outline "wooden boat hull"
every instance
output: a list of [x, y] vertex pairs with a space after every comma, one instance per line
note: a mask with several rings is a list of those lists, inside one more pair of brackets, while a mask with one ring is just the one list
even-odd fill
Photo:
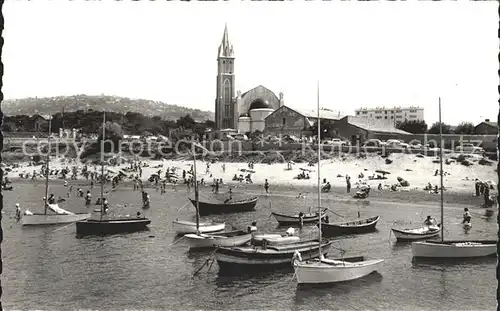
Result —
[[[254, 247], [246, 247], [220, 248], [216, 250], [215, 257], [218, 263], [220, 269], [237, 269], [253, 268], [261, 266], [282, 266], [280, 265], [290, 266], [294, 253], [297, 250], [301, 252], [302, 258], [311, 259], [319, 256], [319, 245], [318, 240], [311, 240], [282, 246], [273, 247], [269, 246], [265, 249]], [[332, 242], [326, 241], [321, 245], [324, 255], [328, 252]]]
[[100, 220], [98, 219], [88, 219], [84, 221], [76, 222], [76, 232], [77, 236], [102, 235], [116, 234], [123, 233], [128, 233], [146, 230], [148, 225], [151, 223], [151, 220], [145, 218], [129, 217], [131, 218], [107, 219]]
[[350, 222], [332, 224], [322, 223], [322, 234], [326, 237], [340, 236], [343, 235], [358, 234], [374, 232], [378, 221], [380, 217], [376, 216], [370, 218], [353, 221], [348, 221]]
[[21, 219], [22, 219], [22, 226], [39, 226], [50, 225], [67, 224], [88, 219], [91, 217], [91, 213], [82, 213], [80, 214], [43, 214], [23, 215]]
[[412, 243], [412, 253], [413, 257], [432, 258], [463, 258], [484, 257], [494, 255], [497, 253], [497, 241], [493, 240], [478, 240], [474, 241], [447, 241], [443, 242], [439, 241], [434, 241], [416, 242]]
[[246, 233], [241, 231], [239, 232], [234, 232], [218, 234], [199, 234], [201, 235], [193, 234], [187, 234], [184, 236], [191, 249], [198, 248], [226, 247], [232, 247], [244, 245], [250, 241], [252, 237], [252, 233]]
[[435, 230], [431, 230], [426, 227], [420, 227], [422, 228], [410, 229], [395, 229], [393, 228], [391, 229], [393, 233], [397, 239], [397, 241], [413, 241], [417, 240], [428, 239], [437, 236], [441, 231], [441, 227], [436, 227], [436, 229]]
[[[196, 233], [196, 223], [188, 221], [177, 220], [173, 222], [174, 231], [175, 229], [177, 235], [182, 235], [192, 233]], [[199, 233], [208, 233], [222, 231], [225, 229], [225, 223], [199, 223]]]
[[265, 239], [268, 241], [268, 245], [284, 245], [288, 244], [297, 243], [300, 241], [300, 238], [296, 236], [282, 236], [278, 234], [261, 234], [263, 235], [256, 234], [258, 235], [254, 235], [251, 241], [252, 245], [259, 246], [263, 245], [262, 244], [262, 240]]
[[[250, 199], [233, 202], [225, 203], [217, 203], [199, 202], [199, 213], [201, 216], [205, 216], [214, 214], [218, 214], [233, 213], [254, 211], [256, 204], [258, 200], [258, 196]], [[190, 199], [191, 203], [196, 207], [196, 200]]]
[[[300, 225], [300, 220], [298, 216], [299, 215], [290, 216], [276, 213], [272, 213], [273, 216], [279, 224], [280, 226], [283, 225]], [[317, 223], [319, 220], [319, 213], [314, 213], [314, 215], [308, 215], [304, 216], [303, 220], [303, 224]], [[322, 213], [322, 219], [326, 219], [326, 214]]]
[[293, 266], [294, 266], [295, 274], [298, 284], [324, 284], [341, 282], [359, 279], [372, 273], [378, 269], [384, 261], [383, 259], [363, 261], [354, 263], [346, 261], [342, 261], [326, 259], [322, 260], [317, 259], [308, 262], [301, 261], [303, 262], [294, 261]]

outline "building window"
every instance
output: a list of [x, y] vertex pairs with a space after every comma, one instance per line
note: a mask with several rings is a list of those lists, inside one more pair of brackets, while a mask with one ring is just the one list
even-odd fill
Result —
[[286, 122], [286, 118], [283, 118], [282, 121], [282, 125], [285, 126]]
[[358, 110], [356, 113], [356, 115], [359, 115], [360, 114]]
[[391, 119], [394, 119], [393, 115], [392, 117], [391, 115]]
[[385, 114], [389, 113], [387, 112], [389, 111], [385, 111]]
[[383, 117], [379, 116], [374, 117], [377, 119], [381, 119]]
[[385, 116], [385, 119], [387, 119], [387, 116]]
[[410, 113], [415, 113], [418, 111], [414, 109], [412, 109], [411, 108]]
[[367, 112], [365, 111], [363, 111], [363, 114], [367, 114]]

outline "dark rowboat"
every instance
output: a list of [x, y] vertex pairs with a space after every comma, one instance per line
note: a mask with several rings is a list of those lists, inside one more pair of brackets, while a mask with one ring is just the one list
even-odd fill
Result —
[[[258, 197], [253, 197], [253, 198], [235, 201], [231, 201], [226, 203], [212, 203], [199, 201], [199, 213], [201, 216], [205, 216], [213, 214], [217, 214], [232, 213], [252, 211], [255, 210], [256, 202], [257, 204]], [[196, 202], [194, 199], [190, 199], [191, 203], [196, 207]]]
[[[291, 267], [291, 262], [295, 251], [299, 251], [303, 258], [311, 259], [319, 257], [319, 241], [317, 239], [313, 240], [304, 241], [283, 245], [260, 247], [251, 246], [245, 247], [234, 247], [230, 248], [222, 247], [217, 249], [215, 253], [215, 257], [218, 263], [220, 269], [233, 270], [237, 270], [252, 269], [258, 267], [275, 267], [284, 265]], [[327, 253], [332, 242], [330, 241], [324, 241], [321, 246], [323, 254]]]
[[322, 234], [326, 237], [354, 234], [367, 233], [375, 231], [376, 225], [380, 217], [378, 215], [373, 217], [340, 223], [329, 224], [327, 223], [322, 223]]
[[[279, 225], [299, 225], [300, 223], [299, 214], [291, 216], [275, 213], [273, 212], [272, 214], [274, 218], [278, 221]], [[311, 223], [315, 223], [319, 221], [319, 213], [315, 212], [317, 213], [312, 213], [304, 214], [303, 220], [303, 224]], [[327, 210], [326, 208], [322, 213], [322, 219], [325, 219], [327, 215], [325, 214]]]
[[148, 225], [151, 223], [151, 220], [144, 217], [122, 217], [124, 218], [98, 219], [88, 219], [84, 221], [80, 221], [76, 222], [76, 231], [78, 237], [93, 235], [106, 235], [124, 233], [128, 233], [146, 230]]

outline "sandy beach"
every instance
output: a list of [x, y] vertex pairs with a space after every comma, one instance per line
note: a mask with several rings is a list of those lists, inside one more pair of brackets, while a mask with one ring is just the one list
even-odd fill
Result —
[[[344, 159], [338, 158], [321, 161], [321, 180], [326, 179], [332, 186], [329, 196], [335, 195], [339, 200], [351, 200], [359, 184], [365, 183], [371, 186], [370, 200], [414, 202], [439, 202], [439, 195], [433, 194], [423, 190], [428, 183], [439, 186], [439, 176], [434, 174], [439, 168], [439, 161], [434, 157], [419, 157], [415, 155], [393, 154], [388, 157], [393, 163], [387, 164], [385, 159], [377, 155], [369, 155], [363, 159], [348, 156]], [[203, 179], [207, 185], [200, 191], [210, 193], [210, 186], [214, 178], [222, 178], [225, 186], [234, 188], [234, 192], [245, 192], [259, 194], [264, 194], [263, 185], [267, 179], [270, 185], [270, 192], [311, 193], [307, 196], [311, 196], [316, 192], [317, 182], [317, 164], [310, 166], [306, 163], [292, 164], [292, 169], [288, 170], [288, 163], [265, 164], [255, 163], [251, 175], [253, 183], [233, 181], [234, 175], [248, 175], [248, 163], [224, 162], [210, 163], [210, 171], [206, 170], [208, 162], [197, 160], [197, 174], [199, 180]], [[496, 181], [496, 161], [489, 165], [480, 165], [473, 160], [473, 166], [465, 166], [455, 162], [443, 166], [444, 173], [445, 202], [470, 205], [475, 206], [483, 203], [483, 197], [474, 197], [474, 180], [477, 178], [484, 181]], [[184, 160], [156, 160], [145, 159], [140, 160], [148, 166], [143, 167], [141, 178], [147, 188], [154, 186], [147, 181], [151, 175], [157, 173], [159, 169], [164, 174], [167, 168], [177, 168], [176, 173], [182, 180], [182, 170], [189, 171], [193, 162]], [[15, 182], [32, 182], [31, 179], [19, 179], [19, 173], [30, 173], [35, 169], [39, 172], [40, 166], [30, 167], [25, 164], [7, 173], [7, 177]], [[51, 168], [58, 169], [66, 166], [71, 167], [77, 165], [81, 168], [82, 164], [67, 163], [62, 159], [51, 160]], [[410, 187], [403, 187], [398, 191], [390, 191], [390, 186], [398, 182], [397, 177], [401, 177], [409, 182]], [[389, 172], [384, 180], [370, 180], [368, 176], [373, 176], [377, 170]], [[69, 175], [67, 179], [70, 184], [86, 186], [89, 182], [79, 175], [77, 180], [70, 180]], [[130, 163], [106, 167], [111, 173], [130, 167]], [[346, 192], [345, 174], [350, 175], [352, 186], [351, 193]], [[311, 178], [299, 180], [295, 177], [303, 171]], [[132, 186], [130, 179], [126, 179], [119, 187]], [[175, 187], [176, 191], [185, 191], [187, 186], [180, 184]], [[455, 155], [446, 155], [444, 160], [451, 159]], [[100, 173], [100, 166], [88, 168], [92, 171], [96, 168]], [[52, 181], [58, 183], [64, 183], [62, 179]], [[375, 190], [382, 183], [382, 191]], [[357, 178], [360, 173], [364, 174], [364, 178]], [[39, 176], [37, 182], [44, 182]], [[224, 187], [220, 191], [228, 191]], [[496, 193], [496, 189], [489, 193]], [[126, 175], [137, 174], [132, 172]]]

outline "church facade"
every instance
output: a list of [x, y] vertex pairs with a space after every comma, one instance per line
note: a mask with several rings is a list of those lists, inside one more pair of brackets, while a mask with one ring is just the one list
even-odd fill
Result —
[[283, 93], [279, 93], [279, 97], [275, 95], [272, 91], [261, 85], [243, 93], [235, 90], [235, 59], [233, 47], [229, 40], [228, 33], [226, 25], [221, 43], [218, 50], [217, 65], [217, 85], [215, 104], [215, 116], [216, 130], [222, 130], [231, 129], [241, 133], [251, 133], [257, 131], [263, 132], [265, 128], [265, 118], [284, 105]]

